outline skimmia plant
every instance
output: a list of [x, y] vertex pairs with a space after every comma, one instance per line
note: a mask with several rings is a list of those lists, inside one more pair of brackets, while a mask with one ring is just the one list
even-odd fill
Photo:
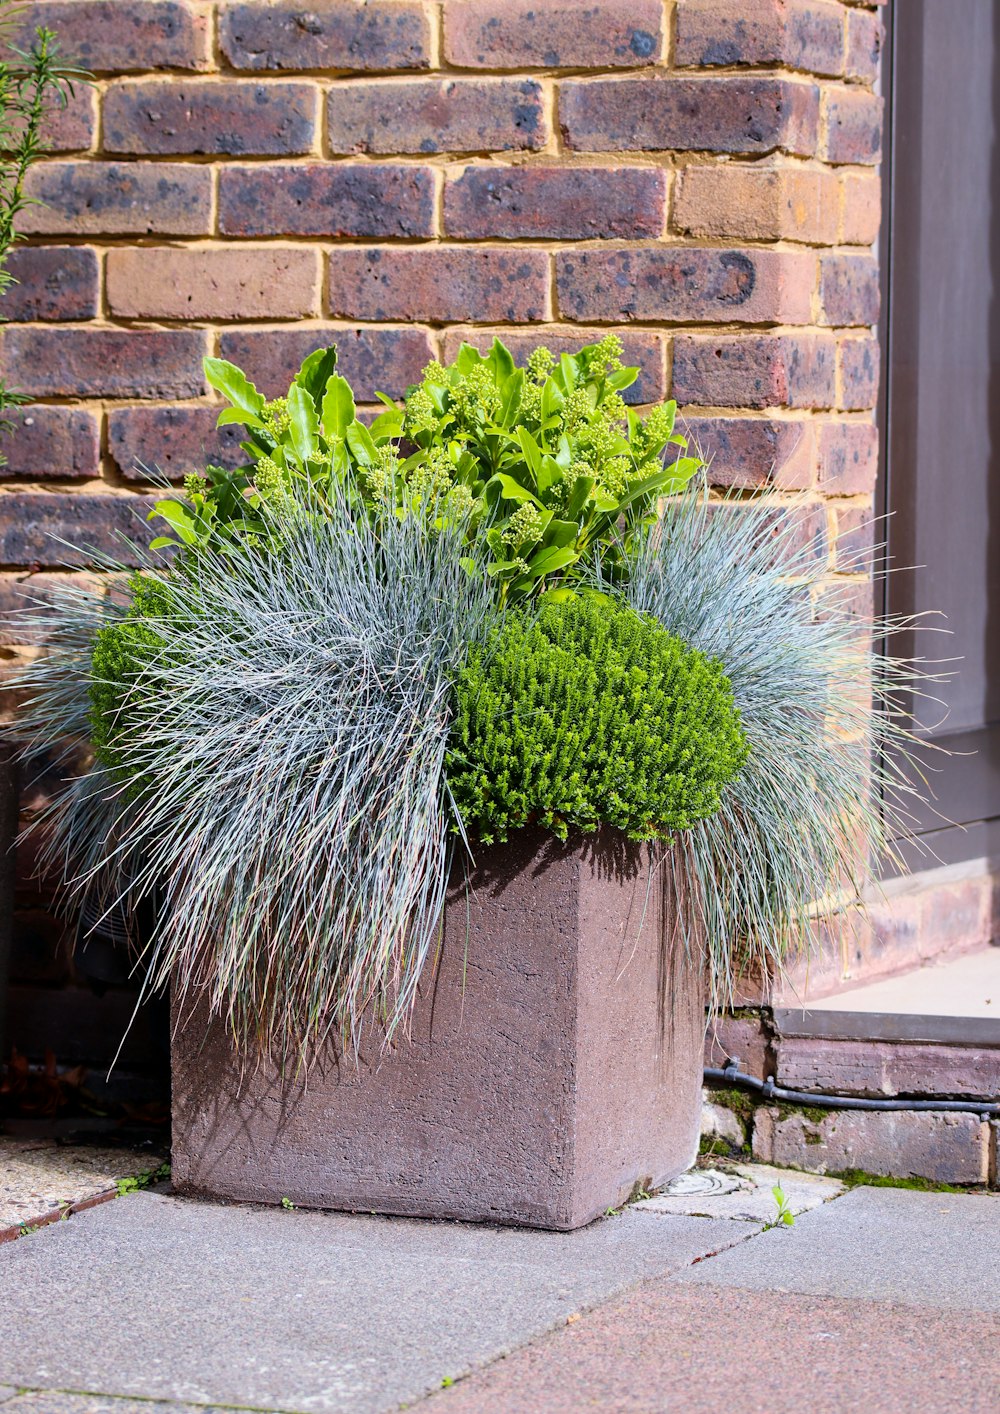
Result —
[[771, 511], [706, 501], [699, 463], [675, 429], [672, 402], [639, 417], [620, 398], [638, 371], [624, 367], [612, 336], [558, 359], [539, 349], [521, 369], [498, 340], [486, 355], [464, 345], [451, 366], [429, 365], [422, 380], [365, 426], [331, 348], [308, 357], [285, 397], [267, 400], [233, 364], [208, 359], [207, 378], [229, 403], [219, 421], [243, 426], [246, 463], [233, 472], [211, 467], [150, 513], [166, 524], [123, 597], [72, 588], [44, 607], [50, 651], [27, 668], [29, 752], [88, 737], [94, 761], [50, 806], [44, 859], [90, 916], [121, 909], [156, 918], [144, 952], [151, 982], [205, 995], [239, 1040], [304, 1055], [332, 1034], [356, 1042], [367, 1017], [391, 1034], [410, 1012], [457, 858], [533, 823], [560, 835], [603, 827], [648, 842], [672, 876], [692, 948], [706, 949], [720, 1001], [740, 959], [778, 961], [822, 894], [853, 879], [859, 848], [880, 849], [908, 789], [883, 749], [906, 743], [890, 708], [907, 665], [875, 659], [847, 614], [813, 612], [817, 562], [798, 556]]

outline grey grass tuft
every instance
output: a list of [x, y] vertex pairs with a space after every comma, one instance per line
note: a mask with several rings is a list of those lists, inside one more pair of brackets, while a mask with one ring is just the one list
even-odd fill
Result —
[[[624, 594], [636, 609], [654, 614], [669, 629], [724, 664], [751, 748], [741, 774], [726, 788], [720, 810], [680, 835], [664, 859], [689, 941], [707, 952], [713, 1006], [729, 1004], [738, 973], [779, 974], [788, 952], [807, 945], [818, 914], [860, 901], [870, 858], [893, 855], [896, 841], [910, 836], [910, 804], [927, 792], [900, 706], [902, 697], [939, 678], [914, 662], [873, 651], [872, 643], [913, 629], [912, 622], [861, 622], [837, 599], [817, 602], [816, 590], [828, 574], [825, 557], [802, 539], [802, 521], [786, 506], [707, 500], [697, 490], [668, 502], [653, 534], [638, 549]], [[869, 575], [870, 555], [850, 567]]]
[[[443, 774], [453, 683], [469, 646], [493, 623], [492, 588], [463, 558], [462, 526], [432, 536], [416, 514], [374, 529], [336, 507], [327, 519], [304, 517], [285, 537], [282, 553], [252, 546], [227, 555], [206, 554], [170, 576], [172, 614], [153, 623], [167, 642], [131, 692], [116, 739], [141, 783], [130, 789], [96, 766], [68, 785], [49, 813], [47, 861], [78, 902], [96, 897], [104, 909], [154, 900], [156, 923], [146, 959], [149, 986], [172, 984], [190, 999], [206, 998], [237, 1039], [301, 1057], [335, 1033], [357, 1045], [366, 1015], [374, 1015], [389, 1035], [408, 1017], [423, 964], [434, 946], [455, 841]], [[24, 680], [33, 693], [22, 726], [42, 747], [65, 732], [86, 734], [88, 644], [100, 623], [122, 608], [77, 594], [48, 615], [54, 651], [29, 669]]]

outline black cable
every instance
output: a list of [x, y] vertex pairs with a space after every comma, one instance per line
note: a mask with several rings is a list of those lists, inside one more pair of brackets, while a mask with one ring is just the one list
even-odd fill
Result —
[[822, 1092], [804, 1092], [786, 1089], [776, 1085], [773, 1075], [764, 1080], [739, 1071], [739, 1057], [729, 1057], [724, 1069], [704, 1068], [704, 1083], [710, 1086], [733, 1085], [759, 1093], [764, 1098], [799, 1106], [838, 1109], [886, 1111], [940, 1111], [978, 1114], [984, 1122], [992, 1118], [1000, 1117], [1000, 1103], [951, 1099], [921, 1100], [899, 1099], [882, 1099], [852, 1096], [843, 1096]]

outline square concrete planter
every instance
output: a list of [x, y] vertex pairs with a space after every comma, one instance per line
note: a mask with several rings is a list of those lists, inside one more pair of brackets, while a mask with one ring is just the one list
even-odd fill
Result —
[[696, 1156], [699, 1131], [704, 1016], [700, 967], [687, 957], [665, 904], [661, 869], [650, 878], [647, 853], [612, 831], [562, 844], [541, 832], [523, 831], [513, 844], [483, 852], [468, 897], [463, 883], [448, 896], [440, 957], [422, 985], [411, 1034], [382, 1056], [373, 1037], [356, 1063], [331, 1052], [317, 1059], [306, 1078], [284, 1078], [272, 1068], [244, 1066], [220, 1026], [206, 1027], [176, 1002], [173, 1050], [173, 1183], [180, 1192], [272, 1203], [288, 1197], [295, 1205], [573, 1229], [627, 1199], [637, 1183], [649, 1188], [685, 1170]]

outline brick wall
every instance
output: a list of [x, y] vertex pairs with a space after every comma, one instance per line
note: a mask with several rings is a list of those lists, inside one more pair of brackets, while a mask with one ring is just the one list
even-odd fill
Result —
[[869, 611], [868, 585], [837, 573], [834, 534], [862, 535], [876, 471], [878, 266], [880, 99], [875, 95], [881, 30], [877, 0], [272, 0], [48, 0], [28, 6], [24, 24], [51, 23], [67, 52], [97, 76], [52, 123], [53, 155], [33, 172], [31, 190], [43, 203], [25, 212], [0, 342], [3, 373], [39, 401], [23, 411], [0, 480], [0, 610], [25, 572], [53, 572], [66, 553], [45, 532], [111, 549], [117, 530], [132, 526], [142, 462], [178, 477], [204, 463], [238, 457], [233, 429], [217, 435], [200, 359], [212, 352], [239, 362], [269, 395], [280, 392], [306, 352], [333, 340], [361, 401], [402, 392], [430, 358], [451, 358], [462, 338], [487, 341], [496, 330], [521, 355], [542, 341], [559, 350], [616, 328], [643, 375], [629, 396], [643, 403], [674, 393], [721, 486], [774, 487], [794, 500], [818, 555], [830, 556], [831, 588]]

